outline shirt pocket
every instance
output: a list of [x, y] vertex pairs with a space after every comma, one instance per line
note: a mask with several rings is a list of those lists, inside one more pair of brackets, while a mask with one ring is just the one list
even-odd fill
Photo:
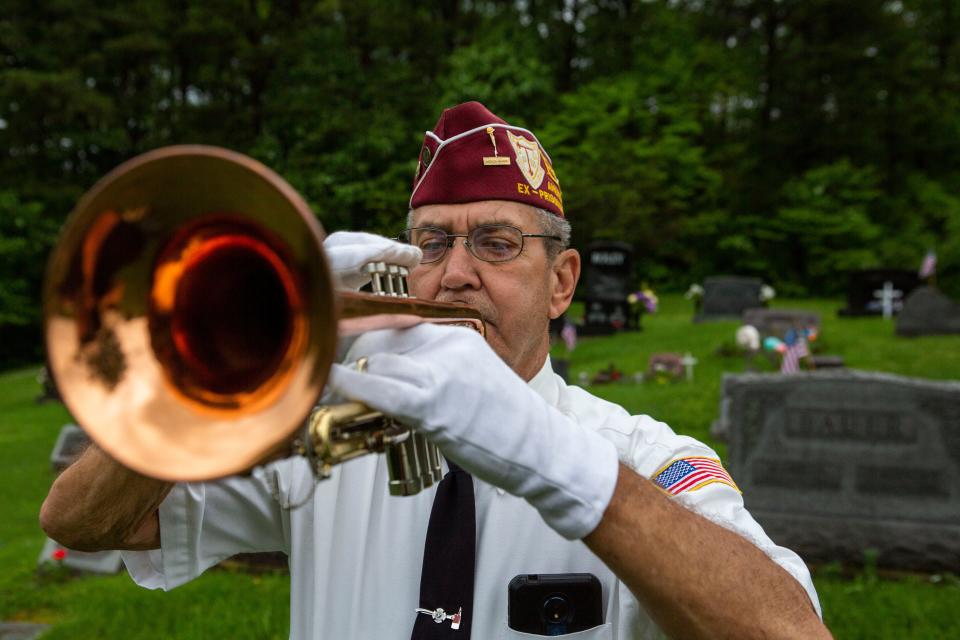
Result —
[[517, 631], [507, 627], [502, 635], [500, 636], [501, 640], [525, 640], [540, 639], [550, 637], [573, 640], [613, 640], [613, 630], [612, 623], [608, 622], [585, 630], [557, 636], [548, 636]]

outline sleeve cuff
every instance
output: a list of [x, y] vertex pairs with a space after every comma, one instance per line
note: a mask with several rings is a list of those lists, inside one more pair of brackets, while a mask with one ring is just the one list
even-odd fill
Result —
[[579, 464], [571, 464], [565, 468], [567, 477], [554, 485], [560, 489], [554, 499], [542, 499], [538, 507], [546, 522], [563, 537], [571, 540], [582, 539], [596, 529], [600, 523], [613, 497], [619, 476], [620, 464], [616, 447], [596, 432], [588, 432], [575, 454]]
[[191, 522], [198, 522], [203, 512], [204, 490], [202, 485], [181, 484], [174, 486], [159, 508], [161, 548], [145, 551], [122, 551], [121, 556], [129, 574], [136, 584], [145, 588], [169, 590], [186, 583], [201, 573], [206, 568], [199, 566], [195, 543], [190, 542]]

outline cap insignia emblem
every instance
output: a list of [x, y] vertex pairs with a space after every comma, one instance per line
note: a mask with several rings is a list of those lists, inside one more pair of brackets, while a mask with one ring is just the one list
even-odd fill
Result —
[[541, 153], [539, 145], [535, 140], [529, 140], [522, 136], [507, 131], [508, 138], [515, 153], [518, 167], [525, 178], [532, 188], [538, 189], [544, 180], [545, 172], [541, 160]]

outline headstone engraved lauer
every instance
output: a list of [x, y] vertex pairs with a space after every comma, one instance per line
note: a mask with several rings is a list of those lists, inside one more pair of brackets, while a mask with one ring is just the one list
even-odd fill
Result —
[[746, 506], [776, 542], [796, 550], [805, 560], [861, 562], [867, 549], [876, 550], [880, 566], [913, 570], [960, 571], [960, 383], [925, 380], [870, 372], [836, 370], [798, 374], [790, 377], [756, 374], [724, 376], [720, 423], [728, 430], [730, 471], [743, 490]]

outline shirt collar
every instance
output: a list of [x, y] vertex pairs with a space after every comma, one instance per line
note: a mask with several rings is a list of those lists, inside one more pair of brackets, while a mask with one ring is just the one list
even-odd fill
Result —
[[559, 389], [558, 378], [554, 373], [549, 355], [546, 358], [543, 366], [537, 374], [528, 382], [529, 386], [551, 404], [555, 406], [559, 399], [560, 390]]

